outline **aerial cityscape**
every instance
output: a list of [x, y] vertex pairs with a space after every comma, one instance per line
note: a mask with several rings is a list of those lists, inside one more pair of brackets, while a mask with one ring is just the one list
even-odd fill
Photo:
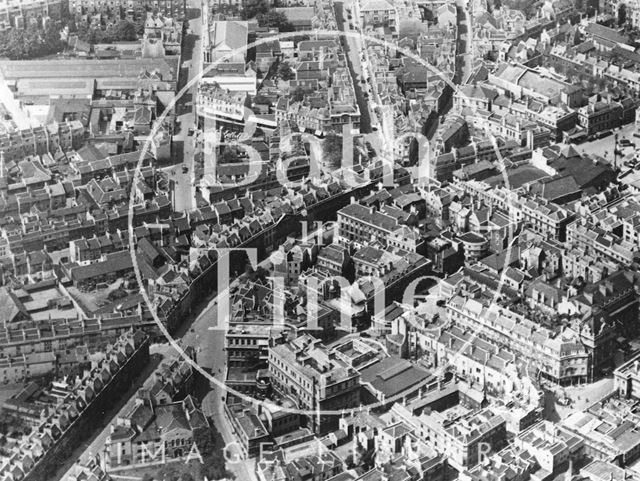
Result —
[[640, 0], [0, 0], [0, 481], [640, 481]]

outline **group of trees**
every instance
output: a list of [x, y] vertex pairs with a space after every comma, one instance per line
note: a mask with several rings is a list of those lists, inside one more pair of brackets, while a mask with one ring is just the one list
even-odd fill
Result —
[[251, 19], [257, 17], [258, 15], [265, 14], [270, 11], [269, 2], [266, 0], [247, 0], [242, 11], [242, 15], [244, 19]]
[[527, 18], [531, 18], [535, 16], [544, 2], [540, 0], [535, 1], [527, 0], [494, 0], [491, 2], [489, 2], [490, 10], [493, 11], [500, 9], [503, 5], [511, 9], [518, 10], [523, 12]]
[[338, 169], [341, 167], [342, 159], [342, 154], [343, 140], [341, 135], [330, 132], [322, 142], [322, 157], [323, 162], [326, 166], [334, 169]]
[[31, 429], [25, 424], [24, 420], [20, 417], [3, 409], [0, 409], [0, 434], [5, 435], [5, 436], [9, 434], [15, 435], [16, 433], [27, 434]]
[[284, 62], [279, 63], [277, 71], [278, 76], [283, 80], [287, 81], [291, 80], [296, 76], [292, 68], [288, 62], [284, 61]]
[[134, 41], [144, 32], [144, 22], [134, 23], [127, 20], [120, 20], [107, 26], [95, 26], [91, 27], [86, 23], [77, 24], [73, 18], [67, 18], [60, 22], [48, 21], [44, 27], [42, 21], [29, 24], [25, 29], [13, 28], [0, 32], [0, 57], [6, 57], [12, 60], [23, 60], [49, 56], [64, 51], [67, 43], [61, 39], [61, 33], [66, 25], [71, 33], [77, 33], [79, 38], [92, 44], [99, 43], [111, 43], [121, 41]]
[[265, 13], [262, 13], [257, 16], [258, 24], [263, 27], [273, 28], [277, 28], [281, 32], [293, 32], [295, 29], [293, 25], [287, 18], [285, 14], [274, 10], [270, 10]]
[[144, 23], [134, 23], [127, 20], [120, 20], [107, 26], [90, 26], [84, 23], [77, 25], [77, 34], [79, 39], [93, 44], [100, 43], [112, 43], [122, 41], [135, 41], [144, 31]]
[[280, 32], [287, 32], [294, 31], [294, 27], [288, 20], [285, 14], [276, 11], [269, 6], [269, 2], [265, 0], [248, 0], [245, 4], [242, 14], [243, 19], [251, 19], [256, 18], [260, 26], [272, 28], [278, 28]]
[[60, 23], [48, 22], [45, 28], [40, 27], [43, 24], [30, 24], [27, 28], [23, 29], [13, 28], [0, 32], [0, 57], [7, 57], [12, 60], [20, 60], [29, 59], [51, 55], [63, 51], [66, 43], [61, 40], [60, 33], [62, 26]]

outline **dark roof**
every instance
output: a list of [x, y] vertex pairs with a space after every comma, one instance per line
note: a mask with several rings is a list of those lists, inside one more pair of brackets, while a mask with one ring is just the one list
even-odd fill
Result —
[[377, 391], [382, 392], [387, 399], [391, 396], [399, 394], [413, 387], [416, 388], [422, 383], [433, 376], [428, 371], [416, 366], [407, 360], [394, 357], [388, 357], [366, 368], [361, 371], [361, 381], [365, 384], [369, 384]]

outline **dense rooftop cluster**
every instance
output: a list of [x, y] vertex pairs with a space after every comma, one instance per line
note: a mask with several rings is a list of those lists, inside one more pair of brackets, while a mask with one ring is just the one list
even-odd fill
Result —
[[[640, 354], [638, 350], [640, 294], [640, 174], [635, 145], [640, 121], [640, 3], [612, 0], [594, 8], [589, 2], [492, 0], [308, 0], [280, 3], [239, 1], [10, 0], [0, 3], [0, 31], [9, 36], [59, 27], [64, 51], [56, 58], [0, 62], [0, 381], [21, 387], [4, 402], [0, 422], [0, 480], [49, 480], [62, 465], [66, 479], [107, 481], [143, 468], [161, 478], [196, 452], [204, 456], [198, 475], [260, 480], [415, 481], [640, 480]], [[221, 440], [245, 461], [224, 465]], [[83, 453], [80, 441], [103, 430]], [[164, 330], [177, 337], [169, 347]]]

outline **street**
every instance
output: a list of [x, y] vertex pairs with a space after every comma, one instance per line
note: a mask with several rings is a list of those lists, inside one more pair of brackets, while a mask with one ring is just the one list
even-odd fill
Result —
[[[194, 127], [196, 123], [196, 111], [194, 105], [198, 86], [196, 81], [176, 103], [177, 122], [179, 130], [173, 138], [175, 158], [182, 160], [188, 171], [184, 172], [181, 164], [172, 168], [170, 172], [170, 179], [174, 181], [174, 211], [192, 211], [195, 207], [195, 154], [196, 148], [194, 135], [189, 135], [189, 129]], [[187, 0], [187, 17], [189, 21], [189, 32], [184, 39], [182, 53], [183, 68], [187, 64], [187, 68], [182, 69], [186, 76], [181, 79], [180, 88], [186, 85], [201, 74], [203, 62], [202, 47], [203, 19], [201, 0]]]
[[[584, 385], [562, 387], [554, 386], [546, 387], [545, 406], [544, 418], [556, 422], [565, 419], [573, 413], [583, 411], [601, 398], [614, 390], [614, 383], [613, 378], [610, 377], [599, 380], [593, 383]], [[557, 398], [566, 397], [571, 400], [571, 405], [565, 406], [557, 403]]]
[[472, 19], [472, 15], [464, 0], [457, 0], [458, 34], [458, 47], [461, 48], [458, 55], [462, 62], [460, 66], [459, 72], [456, 72], [456, 83], [463, 84], [467, 83], [473, 71], [473, 60], [475, 57], [475, 46], [473, 40]]
[[[224, 400], [227, 395], [225, 384], [227, 371], [226, 362], [226, 352], [224, 348], [225, 337], [224, 328], [218, 329], [217, 312], [219, 295], [229, 296], [228, 292], [212, 294], [207, 305], [202, 310], [190, 326], [186, 326], [186, 331], [181, 338], [183, 345], [196, 346], [197, 362], [203, 369], [211, 374], [219, 383], [212, 383], [212, 389], [204, 399], [202, 406], [203, 412], [212, 419], [217, 429], [220, 433], [226, 445], [231, 446], [236, 442], [236, 436], [231, 432], [230, 427], [224, 416]], [[236, 479], [249, 480], [256, 480], [253, 459], [227, 464], [227, 468], [236, 475]], [[314, 230], [306, 235], [303, 239], [307, 241], [318, 236], [318, 230]], [[268, 268], [271, 262], [268, 257], [257, 264], [261, 267]], [[230, 290], [243, 279], [242, 275], [230, 284]], [[232, 448], [229, 454], [235, 453]]]
[[[369, 101], [364, 97], [365, 93], [360, 80], [366, 77], [363, 69], [363, 65], [358, 53], [363, 51], [362, 41], [354, 36], [344, 36], [340, 35], [336, 37], [337, 41], [342, 42], [343, 49], [347, 55], [349, 69], [354, 85], [357, 101], [361, 114], [360, 129], [361, 133], [368, 133], [372, 132], [372, 123], [378, 123], [371, 120], [375, 118], [375, 114], [371, 109]], [[335, 13], [339, 31], [345, 32], [349, 32], [349, 21], [345, 16], [345, 8], [350, 8], [353, 12], [353, 5], [351, 0], [339, 1], [335, 3]]]
[[[179, 211], [188, 211], [195, 208], [194, 166], [195, 136], [188, 136], [188, 130], [195, 125], [195, 109], [186, 105], [194, 100], [197, 89], [197, 81], [176, 104], [177, 133], [173, 137], [174, 156], [186, 163], [187, 172], [183, 172], [181, 163], [164, 169], [169, 175], [169, 179], [175, 182], [174, 210]], [[163, 357], [173, 354], [174, 350], [168, 345], [154, 345], [152, 349], [153, 360], [141, 375], [135, 385], [117, 402], [112, 410], [104, 416], [105, 426], [99, 433], [80, 445], [66, 463], [59, 470], [59, 479], [65, 478], [73, 464], [78, 461], [85, 462], [104, 448], [104, 444], [110, 431], [110, 425], [119, 413], [131, 408], [135, 402], [135, 392], [147, 382], [150, 376]], [[194, 78], [199, 76], [202, 69], [202, 0], [187, 0], [187, 17], [189, 21], [189, 32], [184, 39], [182, 54], [183, 67], [188, 66], [181, 71], [180, 87], [184, 86]], [[212, 358], [205, 366], [224, 365], [224, 352], [221, 348], [224, 337], [213, 331], [208, 331], [208, 325], [198, 330], [207, 337], [207, 343], [212, 343], [212, 348], [202, 351], [212, 353]], [[197, 322], [204, 323], [208, 315], [208, 308], [199, 316]], [[185, 341], [196, 345], [197, 339], [187, 333]], [[220, 348], [215, 347], [215, 342], [220, 342]], [[220, 423], [216, 421], [219, 430], [221, 430]], [[238, 479], [252, 479], [241, 476]]]

